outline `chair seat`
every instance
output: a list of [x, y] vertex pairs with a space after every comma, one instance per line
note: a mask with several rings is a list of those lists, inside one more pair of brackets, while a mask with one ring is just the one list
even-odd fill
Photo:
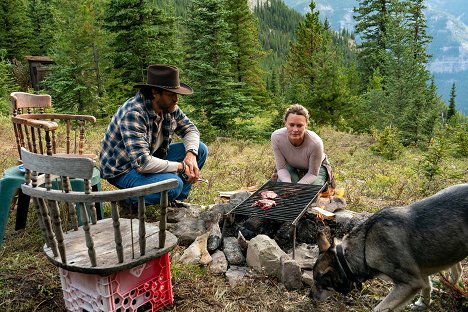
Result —
[[123, 243], [123, 249], [124, 259], [123, 263], [118, 263], [116, 255], [113, 220], [110, 218], [99, 221], [91, 227], [91, 233], [94, 243], [97, 259], [97, 266], [92, 268], [88, 255], [85, 238], [82, 227], [75, 231], [71, 230], [64, 234], [65, 250], [67, 250], [67, 263], [62, 262], [60, 256], [54, 257], [52, 250], [44, 244], [44, 251], [51, 262], [55, 265], [69, 271], [92, 274], [106, 275], [120, 271], [133, 268], [150, 260], [161, 256], [173, 250], [177, 243], [177, 237], [166, 230], [165, 248], [159, 248], [159, 226], [155, 223], [146, 223], [146, 254], [143, 256], [139, 256], [139, 243], [138, 239], [139, 219], [129, 219], [119, 218], [123, 242], [131, 242], [131, 222], [133, 233], [133, 247], [135, 258], [132, 257], [132, 245]]

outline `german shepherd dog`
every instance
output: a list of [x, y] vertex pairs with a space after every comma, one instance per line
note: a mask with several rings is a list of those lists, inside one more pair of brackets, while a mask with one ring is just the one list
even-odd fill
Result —
[[319, 256], [314, 266], [313, 273], [316, 289], [310, 293], [315, 299], [325, 300], [333, 289], [344, 294], [356, 287], [360, 287], [362, 282], [374, 278], [390, 279], [395, 285], [386, 297], [372, 311], [401, 311], [420, 290], [420, 299], [410, 306], [414, 310], [423, 310], [430, 305], [432, 288], [430, 275], [450, 268], [450, 283], [457, 284], [462, 272], [460, 261], [468, 256], [468, 183], [449, 187], [432, 196], [404, 207], [394, 207], [384, 208], [356, 227], [339, 242], [334, 240], [332, 246], [322, 233], [319, 239]]

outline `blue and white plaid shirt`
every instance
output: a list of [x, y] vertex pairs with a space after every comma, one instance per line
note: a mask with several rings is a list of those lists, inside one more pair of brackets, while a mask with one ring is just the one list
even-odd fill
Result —
[[[135, 96], [127, 100], [117, 111], [114, 115], [108, 127], [103, 141], [99, 159], [100, 163], [101, 177], [106, 179], [114, 178], [127, 172], [133, 169], [137, 170], [146, 166], [152, 156], [163, 159], [167, 154], [168, 147], [172, 140], [174, 133], [182, 138], [189, 133], [195, 132], [199, 137], [199, 133], [197, 128], [182, 111], [178, 106], [173, 113], [164, 113], [161, 129], [163, 136], [163, 143], [158, 147], [156, 146], [157, 140], [158, 127], [155, 121], [158, 116], [152, 107], [151, 100], [145, 99], [139, 91]], [[195, 148], [198, 149], [198, 142]]]

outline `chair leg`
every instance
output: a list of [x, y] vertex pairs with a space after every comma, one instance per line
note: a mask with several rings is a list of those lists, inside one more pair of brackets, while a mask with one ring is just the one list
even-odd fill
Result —
[[[103, 210], [102, 205], [100, 202], [96, 202], [95, 204], [97, 220], [101, 220], [104, 218], [104, 214]], [[96, 192], [100, 191], [100, 185], [96, 184], [97, 185], [92, 185], [92, 191], [95, 192]]]
[[19, 188], [18, 193], [17, 210], [16, 219], [15, 230], [17, 230], [24, 229], [26, 226], [29, 207], [30, 200], [30, 196], [23, 194], [21, 190]]

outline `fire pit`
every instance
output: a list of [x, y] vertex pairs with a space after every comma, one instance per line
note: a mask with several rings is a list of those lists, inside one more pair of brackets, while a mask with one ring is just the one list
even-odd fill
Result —
[[[256, 217], [279, 221], [287, 222], [291, 224], [293, 233], [293, 259], [295, 256], [296, 230], [296, 225], [307, 210], [308, 206], [315, 201], [322, 190], [326, 187], [326, 183], [321, 186], [305, 184], [299, 184], [283, 182], [276, 182], [270, 180], [259, 189], [242, 202], [227, 213], [227, 215], [236, 214], [251, 217]], [[267, 197], [273, 197], [270, 192], [274, 192], [277, 196], [271, 200], [275, 201], [273, 205], [262, 205], [262, 201]]]

